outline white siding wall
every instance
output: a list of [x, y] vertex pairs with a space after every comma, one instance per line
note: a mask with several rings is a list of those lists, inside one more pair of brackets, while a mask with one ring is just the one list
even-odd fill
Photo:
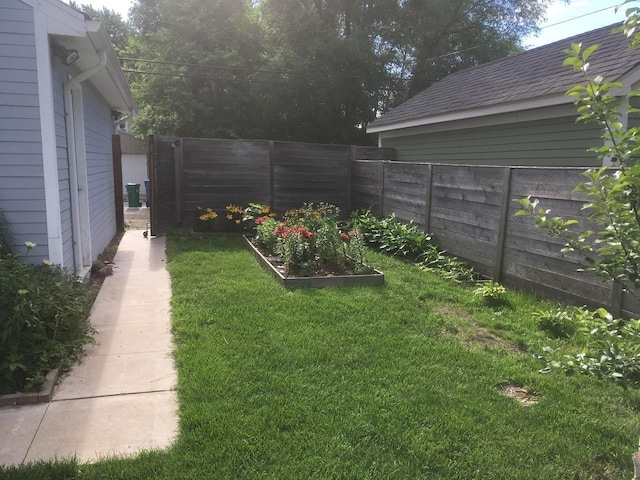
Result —
[[[147, 157], [143, 154], [128, 154], [122, 153], [123, 184], [126, 186], [127, 183], [136, 183], [140, 184], [140, 199], [146, 199], [144, 180], [148, 178], [147, 167]], [[126, 187], [122, 189], [126, 198], [127, 192]]]
[[92, 259], [96, 259], [98, 254], [102, 252], [115, 235], [116, 231], [114, 182], [113, 173], [112, 140], [113, 125], [111, 119], [111, 108], [98, 93], [86, 83], [83, 83], [83, 96], [87, 166], [90, 223], [91, 237]]
[[598, 163], [593, 153], [587, 152], [587, 148], [601, 144], [601, 130], [594, 124], [576, 124], [575, 116], [532, 121], [415, 135], [399, 136], [388, 138], [382, 137], [382, 146], [396, 148], [396, 160], [403, 161], [483, 165], [544, 166], [596, 166]]
[[25, 253], [24, 241], [36, 242], [39, 246], [30, 252], [29, 260], [37, 263], [48, 256], [48, 242], [40, 122], [33, 9], [18, 0], [1, 0], [0, 5], [0, 208], [4, 210], [12, 231], [17, 253]]
[[53, 70], [53, 83], [54, 115], [56, 135], [56, 146], [57, 150], [60, 203], [61, 221], [61, 232], [63, 244], [63, 266], [73, 271], [74, 265], [73, 238], [72, 219], [70, 193], [68, 149], [67, 142], [65, 117], [63, 88], [66, 72], [54, 61]]

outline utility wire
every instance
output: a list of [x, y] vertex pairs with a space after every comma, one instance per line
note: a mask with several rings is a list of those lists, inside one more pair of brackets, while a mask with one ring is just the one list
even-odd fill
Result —
[[[126, 69], [122, 69], [122, 71], [127, 73], [147, 75], [163, 76], [199, 79], [223, 82], [230, 82], [243, 81], [243, 79], [233, 78], [218, 78], [202, 75], [193, 75], [174, 73], [145, 71]], [[282, 82], [250, 79], [244, 79], [245, 82], [253, 83], [275, 85], [282, 85]], [[397, 88], [393, 87], [376, 87], [377, 90], [394, 91], [408, 91], [408, 89]], [[314, 85], [314, 88], [333, 88], [331, 85]]]
[[[362, 75], [357, 75], [322, 73], [305, 72], [282, 70], [250, 69], [252, 68], [222, 66], [165, 61], [161, 60], [142, 59], [125, 57], [117, 57], [121, 61], [128, 61], [166, 65], [213, 69], [231, 71], [254, 73], [263, 73], [283, 75], [303, 76], [329, 78], [333, 77], [338, 78], [351, 78], [373, 80], [388, 80], [388, 77], [378, 77]], [[476, 46], [458, 50], [434, 57], [426, 58], [425, 61], [435, 60], [461, 54], [461, 53], [479, 48], [481, 46]]]
[[591, 12], [587, 13], [561, 21], [551, 24], [540, 27], [540, 31], [541, 30], [563, 24], [575, 20], [589, 16], [598, 13], [609, 10], [613, 8], [619, 8], [623, 4], [616, 4]]
[[[388, 80], [388, 77], [378, 77], [357, 75], [305, 72], [282, 70], [252, 69], [250, 68], [208, 65], [135, 58], [125, 57], [117, 57], [121, 61], [127, 61], [156, 64], [222, 70], [240, 72], [245, 72], [254, 74], [263, 73], [270, 74], [328, 78], [354, 78], [364, 80]], [[185, 78], [197, 78], [218, 81], [226, 80], [207, 76], [190, 75], [174, 73], [153, 72], [147, 71], [122, 69], [125, 72], [136, 74], [142, 74], [164, 76], [171, 76]], [[615, 4], [607, 7], [551, 24], [539, 28], [541, 30], [566, 23], [614, 8], [618, 8], [623, 4]], [[483, 47], [481, 44], [468, 48], [457, 50], [444, 54], [424, 59], [424, 61], [431, 61], [453, 56]], [[275, 84], [279, 85], [282, 82], [257, 80], [249, 80], [254, 83]], [[382, 87], [381, 90], [396, 91], [408, 91], [408, 89], [394, 88], [386, 88]], [[327, 86], [318, 86], [318, 88], [330, 88]]]

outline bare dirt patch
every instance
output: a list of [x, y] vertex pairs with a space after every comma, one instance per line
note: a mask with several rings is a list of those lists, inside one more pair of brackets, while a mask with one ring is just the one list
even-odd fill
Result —
[[512, 398], [519, 402], [522, 406], [527, 407], [531, 406], [539, 402], [540, 398], [540, 395], [534, 392], [531, 392], [521, 387], [515, 385], [507, 384], [503, 384], [499, 386], [499, 388], [503, 394]]
[[460, 342], [469, 349], [489, 347], [490, 348], [504, 348], [514, 353], [520, 354], [524, 352], [517, 344], [501, 338], [495, 335], [485, 328], [476, 324], [471, 313], [462, 308], [455, 305], [444, 305], [436, 308], [435, 311], [443, 316], [446, 321], [446, 326], [442, 335], [455, 335]]

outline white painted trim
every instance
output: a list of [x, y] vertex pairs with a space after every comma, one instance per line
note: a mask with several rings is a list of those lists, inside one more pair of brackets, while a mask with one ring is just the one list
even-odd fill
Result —
[[76, 238], [80, 245], [79, 254], [80, 265], [84, 268], [90, 267], [92, 258], [89, 206], [87, 162], [83, 94], [82, 89], [80, 85], [73, 85], [71, 90], [72, 98], [74, 138], [75, 138], [75, 168], [73, 168], [76, 178], [77, 191], [78, 219], [79, 230]]
[[403, 121], [379, 126], [367, 127], [367, 133], [377, 133], [441, 123], [451, 122], [473, 118], [484, 117], [519, 111], [536, 109], [553, 106], [563, 105], [572, 103], [573, 99], [563, 94], [557, 94], [551, 96], [541, 97], [513, 103], [493, 105], [474, 109], [445, 113], [438, 115]]
[[48, 258], [54, 264], [63, 265], [63, 246], [60, 201], [58, 166], [54, 112], [53, 86], [50, 50], [47, 28], [47, 16], [35, 8], [34, 18], [38, 85], [43, 168], [47, 226]]
[[65, 82], [63, 89], [64, 96], [70, 183], [74, 253], [74, 265], [76, 273], [80, 274], [91, 262], [92, 254], [91, 250], [90, 225], [88, 199], [88, 189], [84, 127], [84, 116], [81, 83], [104, 69], [107, 63], [107, 57], [105, 51], [99, 51], [99, 60], [97, 64]]
[[84, 14], [59, 0], [21, 0], [35, 10], [44, 14], [47, 20], [46, 25], [46, 31], [50, 34], [56, 35], [77, 36], [86, 36], [85, 24], [86, 18]]

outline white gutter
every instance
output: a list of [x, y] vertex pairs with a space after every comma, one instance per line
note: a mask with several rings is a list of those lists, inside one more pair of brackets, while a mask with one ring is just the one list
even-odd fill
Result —
[[65, 82], [63, 90], [65, 110], [65, 121], [67, 137], [68, 164], [69, 168], [71, 205], [74, 264], [75, 274], [80, 274], [85, 267], [83, 259], [82, 237], [90, 232], [82, 232], [82, 226], [80, 214], [80, 191], [83, 190], [82, 197], [87, 197], [86, 188], [86, 165], [81, 179], [78, 173], [78, 158], [86, 163], [86, 155], [84, 141], [84, 125], [78, 125], [76, 118], [82, 111], [82, 102], [74, 102], [73, 97], [74, 92], [81, 94], [82, 90], [81, 83], [105, 68], [107, 63], [107, 56], [105, 50], [98, 51], [99, 59], [97, 64]]

